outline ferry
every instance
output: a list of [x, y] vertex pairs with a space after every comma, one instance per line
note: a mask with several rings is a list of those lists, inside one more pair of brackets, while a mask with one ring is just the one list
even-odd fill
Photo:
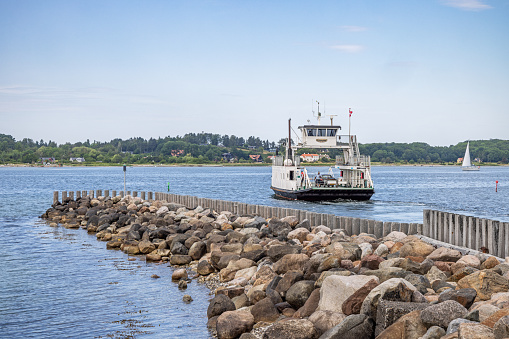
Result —
[[[271, 188], [274, 192], [276, 197], [285, 199], [311, 201], [330, 201], [340, 199], [357, 200], [361, 201], [369, 200], [375, 191], [371, 175], [371, 167], [370, 156], [364, 156], [360, 154], [356, 135], [340, 135], [341, 126], [333, 124], [333, 116], [330, 116], [330, 125], [324, 125], [320, 123], [321, 114], [318, 109], [317, 124], [310, 124], [297, 127], [301, 132], [301, 136], [297, 142], [293, 142], [291, 136], [291, 118], [288, 122], [288, 137], [286, 141], [286, 150], [285, 155], [276, 155], [273, 159]], [[305, 167], [301, 165], [301, 158], [295, 152], [302, 148], [324, 151], [334, 149], [341, 149], [344, 154], [336, 156], [334, 170], [331, 166], [327, 173], [311, 177]]]

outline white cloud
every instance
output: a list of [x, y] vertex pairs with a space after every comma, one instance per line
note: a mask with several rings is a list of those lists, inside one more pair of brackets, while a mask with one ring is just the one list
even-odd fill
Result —
[[358, 26], [354, 26], [345, 25], [340, 27], [345, 31], [350, 32], [362, 32], [367, 30], [367, 27]]
[[364, 48], [363, 46], [359, 45], [333, 45], [328, 48], [330, 48], [334, 50], [337, 50], [348, 53], [356, 53], [361, 52]]
[[442, 0], [442, 2], [446, 5], [451, 7], [455, 7], [463, 10], [474, 11], [479, 11], [493, 8], [493, 7], [484, 3], [483, 4], [483, 0]]

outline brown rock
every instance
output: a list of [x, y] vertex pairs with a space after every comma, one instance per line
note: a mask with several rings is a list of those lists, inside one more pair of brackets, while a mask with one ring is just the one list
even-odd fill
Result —
[[360, 313], [361, 307], [363, 302], [366, 297], [375, 287], [380, 284], [375, 280], [369, 280], [368, 282], [355, 292], [343, 302], [342, 307], [342, 311], [345, 315], [358, 314]]
[[155, 245], [152, 242], [148, 241], [140, 241], [138, 245], [139, 249], [142, 254], [146, 254], [150, 253], [156, 249]]
[[490, 315], [488, 318], [481, 322], [481, 324], [485, 325], [491, 328], [493, 328], [496, 322], [501, 318], [509, 315], [509, 309], [505, 308], [507, 309], [502, 309]]
[[214, 272], [214, 269], [207, 260], [203, 260], [199, 262], [197, 268], [197, 273], [201, 275], [208, 275]]
[[480, 265], [480, 269], [482, 270], [486, 269], [490, 269], [500, 264], [500, 262], [494, 256], [490, 256]]
[[187, 279], [188, 277], [188, 275], [186, 269], [176, 269], [172, 274], [172, 280], [177, 281], [183, 279]]
[[279, 282], [275, 289], [275, 291], [279, 293], [283, 296], [285, 295], [289, 288], [297, 282], [303, 279], [303, 275], [301, 271], [289, 271], [285, 273], [283, 277]]
[[309, 321], [310, 321], [314, 324], [316, 329], [321, 333], [323, 333], [342, 322], [346, 317], [346, 315], [337, 312], [327, 311], [316, 311], [309, 317]]
[[216, 329], [218, 338], [223, 339], [233, 339], [239, 337], [242, 333], [249, 332], [253, 328], [254, 322], [254, 318], [250, 312], [246, 310], [238, 310], [234, 311], [227, 311], [223, 313], [217, 318]]
[[427, 258], [432, 260], [435, 261], [457, 262], [462, 256], [461, 252], [460, 252], [456, 250], [443, 247], [439, 247], [431, 253], [429, 254]]
[[278, 274], [283, 274], [291, 270], [298, 270], [302, 269], [307, 261], [309, 261], [309, 257], [304, 254], [286, 254], [278, 261], [273, 265], [273, 270]]
[[461, 323], [459, 326], [458, 335], [458, 339], [495, 339], [493, 331], [491, 328], [481, 324], [471, 323]]
[[373, 254], [363, 257], [361, 261], [361, 267], [365, 267], [372, 270], [375, 270], [379, 268], [379, 264], [383, 261], [386, 260], [381, 257], [377, 255]]
[[276, 323], [270, 327], [265, 331], [263, 335], [263, 339], [279, 339], [283, 338], [288, 339], [315, 339], [319, 337], [319, 333], [312, 322], [306, 319], [300, 319], [288, 318]]
[[170, 264], [175, 265], [188, 265], [192, 260], [192, 258], [188, 255], [172, 255], [170, 258]]
[[254, 318], [254, 322], [257, 323], [261, 321], [268, 322], [270, 323], [276, 321], [279, 317], [279, 313], [278, 311], [272, 302], [270, 298], [267, 297], [257, 302], [253, 307], [251, 307], [250, 311]]
[[489, 300], [494, 293], [501, 292], [507, 292], [509, 289], [509, 281], [505, 278], [492, 271], [485, 270], [476, 272], [463, 278], [457, 282], [457, 289], [466, 288], [474, 288], [477, 292], [476, 301], [485, 300]]
[[405, 244], [401, 247], [399, 251], [400, 253], [400, 257], [415, 256], [421, 256], [426, 257], [434, 251], [435, 249], [433, 246], [423, 241], [419, 241], [415, 241], [409, 242]]
[[395, 322], [379, 334], [376, 338], [379, 339], [417, 339], [423, 336], [427, 332], [427, 328], [421, 320], [420, 317], [421, 310], [415, 310], [401, 317]]
[[320, 299], [320, 288], [318, 288], [314, 290], [306, 301], [304, 305], [296, 311], [293, 315], [293, 317], [298, 318], [304, 318], [308, 317], [315, 312], [318, 306]]
[[435, 261], [434, 264], [437, 268], [444, 272], [451, 272], [451, 265], [454, 263], [439, 261]]

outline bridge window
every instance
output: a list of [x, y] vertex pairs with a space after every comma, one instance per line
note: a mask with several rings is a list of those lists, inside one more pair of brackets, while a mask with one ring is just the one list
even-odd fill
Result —
[[326, 136], [326, 129], [318, 129], [318, 136]]
[[332, 137], [336, 136], [337, 129], [336, 131], [336, 129], [327, 129], [327, 135], [328, 137]]
[[307, 136], [316, 136], [316, 134], [317, 130], [315, 129], [307, 129]]

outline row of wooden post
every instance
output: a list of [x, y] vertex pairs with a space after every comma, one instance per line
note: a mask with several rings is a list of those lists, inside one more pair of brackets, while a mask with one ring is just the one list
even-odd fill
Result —
[[[240, 202], [220, 200], [216, 199], [202, 198], [194, 196], [155, 192], [145, 192], [127, 191], [126, 194], [135, 197], [139, 197], [143, 200], [161, 200], [186, 206], [188, 208], [193, 209], [200, 205], [204, 208], [209, 208], [218, 212], [227, 211], [240, 215], [245, 215], [260, 216], [264, 218], [283, 218], [287, 216], [295, 216], [300, 222], [307, 218], [312, 226], [324, 225], [332, 229], [343, 229], [350, 235], [357, 235], [363, 233], [373, 234], [378, 238], [388, 235], [391, 231], [399, 231], [408, 234], [423, 234], [423, 225], [419, 223], [384, 222], [376, 220], [341, 216], [331, 214], [319, 213], [303, 210], [270, 206], [249, 204]], [[110, 190], [92, 190], [88, 191], [61, 191], [61, 198], [63, 202], [67, 197], [72, 200], [87, 196], [92, 197], [110, 197]], [[124, 196], [123, 191], [118, 192], [112, 189], [111, 196]], [[54, 203], [59, 201], [59, 192], [55, 190], [53, 201]]]
[[423, 234], [431, 238], [454, 245], [485, 252], [503, 258], [509, 255], [509, 222], [505, 222], [439, 211], [433, 210], [423, 210]]

